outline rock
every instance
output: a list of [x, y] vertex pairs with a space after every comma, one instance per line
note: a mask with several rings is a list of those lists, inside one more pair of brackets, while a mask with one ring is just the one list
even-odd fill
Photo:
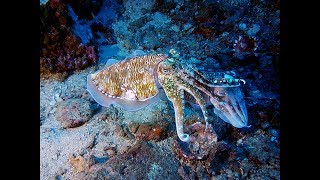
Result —
[[244, 23], [240, 23], [239, 25], [239, 29], [244, 30], [246, 29], [246, 24]]
[[117, 136], [124, 137], [126, 136], [126, 134], [122, 127], [119, 125], [117, 125], [115, 129], [115, 133]]
[[137, 132], [135, 131], [137, 131], [139, 127], [139, 123], [131, 122], [128, 124], [128, 127], [131, 133], [133, 133], [133, 134]]
[[129, 129], [134, 135], [138, 140], [144, 140], [148, 141], [152, 140], [159, 141], [164, 139], [168, 137], [168, 133], [169, 125], [166, 121], [157, 121], [159, 122], [151, 123], [143, 123], [138, 125], [140, 126], [136, 127], [137, 126], [133, 125], [134, 123], [131, 124]]
[[135, 26], [136, 28], [140, 28], [144, 26], [145, 24], [151, 20], [152, 19], [148, 16], [144, 16], [140, 18], [133, 21], [128, 24], [131, 26]]
[[115, 150], [111, 149], [107, 149], [109, 150], [106, 150], [106, 152], [109, 157], [113, 157], [115, 154], [116, 156], [116, 154]]
[[192, 24], [191, 23], [187, 23], [183, 25], [183, 31], [186, 31], [190, 29], [191, 27], [192, 29]]
[[272, 128], [271, 127], [268, 131], [269, 134], [277, 138], [278, 136], [279, 138], [279, 134], [280, 134], [278, 130]]
[[190, 164], [192, 160], [193, 162], [194, 160], [195, 165], [198, 160], [210, 159], [209, 161], [211, 161], [214, 157], [216, 152], [219, 145], [218, 141], [217, 140], [217, 135], [213, 129], [211, 124], [210, 123], [206, 130], [205, 125], [204, 125], [198, 122], [195, 123], [190, 125], [185, 126], [185, 133], [189, 134], [190, 136], [190, 141], [188, 142], [183, 142], [177, 139], [175, 140], [173, 145], [173, 149], [179, 160], [180, 158], [183, 162], [187, 162]]
[[104, 154], [103, 155], [110, 157], [112, 157], [116, 155], [117, 153], [117, 146], [115, 145], [109, 146], [111, 145], [108, 145], [103, 148]]
[[89, 168], [88, 164], [85, 159], [81, 156], [73, 157], [75, 156], [69, 156], [69, 163], [75, 172], [80, 173], [78, 172], [82, 172]]
[[123, 47], [126, 49], [130, 50], [136, 48], [137, 45], [136, 44], [133, 39], [129, 38], [128, 39], [124, 39], [122, 43], [123, 43]]
[[181, 165], [191, 170], [187, 171], [182, 169], [178, 172], [183, 179], [210, 179], [212, 172], [210, 167], [211, 163], [214, 158], [220, 143], [217, 140], [217, 135], [213, 129], [211, 124], [207, 127], [203, 124], [197, 122], [190, 125], [185, 125], [185, 133], [190, 135], [190, 142], [183, 142], [177, 138], [173, 144], [173, 150], [176, 154], [176, 158], [179, 159]]
[[179, 32], [180, 30], [179, 26], [175, 25], [174, 24], [171, 28], [171, 30], [173, 30], [175, 32]]
[[252, 37], [256, 35], [260, 30], [260, 25], [256, 24], [255, 23], [252, 27], [252, 28], [249, 29], [247, 33], [250, 37]]
[[155, 49], [161, 45], [160, 43], [160, 39], [158, 37], [156, 33], [152, 28], [148, 28], [148, 29], [145, 33], [143, 39], [142, 37], [143, 47], [144, 47], [148, 49]]
[[44, 5], [50, 0], [40, 0], [40, 5]]
[[55, 113], [56, 118], [64, 128], [73, 128], [78, 127], [82, 125], [89, 120], [89, 119], [92, 115], [93, 109], [91, 108], [91, 104], [89, 101], [82, 99], [79, 98], [75, 99], [71, 99], [64, 101], [61, 102], [57, 104], [57, 108], [55, 112], [56, 114]]
[[262, 123], [261, 126], [263, 129], [266, 129], [270, 127], [271, 126], [270, 123], [266, 122], [264, 123]]
[[[178, 163], [174, 156], [171, 152], [165, 152], [161, 151], [160, 147], [156, 145], [145, 142], [140, 142], [136, 144], [125, 153], [117, 155], [109, 159], [106, 163], [93, 165], [91, 168], [93, 170], [90, 176], [93, 177], [97, 177], [97, 173], [102, 169], [107, 169], [101, 179], [163, 179], [164, 176], [167, 179], [179, 179], [179, 175], [177, 175]], [[84, 179], [89, 179], [87, 178], [81, 178]]]

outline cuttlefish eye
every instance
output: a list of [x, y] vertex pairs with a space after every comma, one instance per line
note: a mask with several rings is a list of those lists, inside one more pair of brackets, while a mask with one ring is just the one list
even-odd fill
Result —
[[162, 69], [162, 70], [164, 74], [169, 74], [170, 72], [170, 70], [168, 69]]
[[172, 68], [172, 66], [166, 63], [162, 63], [160, 67], [161, 72], [164, 74], [171, 74]]

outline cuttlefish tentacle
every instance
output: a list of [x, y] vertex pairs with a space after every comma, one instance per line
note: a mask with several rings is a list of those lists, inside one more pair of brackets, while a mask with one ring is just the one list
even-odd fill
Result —
[[208, 112], [206, 108], [206, 103], [202, 95], [199, 91], [199, 90], [193, 87], [192, 85], [192, 81], [190, 82], [186, 82], [181, 79], [180, 78], [180, 82], [178, 82], [179, 86], [179, 88], [184, 90], [190, 94], [194, 97], [196, 101], [199, 105], [203, 114], [206, 125], [207, 128], [208, 126], [208, 121], [209, 117]]
[[[198, 88], [196, 89], [189, 85], [186, 89], [186, 91], [197, 91], [198, 89], [210, 97], [211, 102], [216, 108], [225, 113], [226, 117], [229, 119], [233, 118], [234, 119], [245, 119], [244, 115], [243, 117], [244, 112], [240, 112], [238, 108], [233, 108], [238, 106], [237, 105], [234, 101], [231, 101], [232, 105], [232, 106], [222, 100], [217, 100], [215, 95], [211, 92], [209, 90], [214, 84], [207, 84], [211, 86], [211, 87], [210, 87], [199, 81], [199, 78], [192, 77], [188, 74], [192, 73], [194, 73], [189, 71], [187, 74], [186, 72], [182, 73], [178, 72], [180, 78], [181, 77], [182, 78], [190, 84]], [[195, 98], [196, 98], [197, 102], [202, 110], [204, 117], [205, 115], [205, 120], [207, 115], [206, 110], [205, 111], [202, 109], [206, 109], [205, 105], [205, 103], [202, 103], [197, 100], [195, 93], [189, 93]], [[227, 84], [225, 84], [224, 87], [231, 87]], [[233, 80], [232, 78], [234, 77], [230, 76], [227, 78]], [[203, 98], [200, 93], [196, 93], [200, 95], [197, 96], [200, 96], [203, 100]], [[218, 90], [214, 91], [218, 94]], [[198, 76], [199, 75], [201, 73], [197, 72]], [[223, 73], [218, 73], [219, 76]], [[206, 124], [208, 124], [208, 122], [206, 119]], [[205, 78], [205, 77], [201, 75], [201, 76]], [[216, 80], [215, 78], [214, 81]]]
[[244, 85], [246, 83], [245, 80], [241, 79], [237, 79], [235, 78], [231, 75], [229, 74], [235, 74], [234, 72], [230, 71], [228, 71], [228, 73], [219, 72], [213, 73], [207, 73], [209, 74], [205, 75], [210, 77], [210, 81], [207, 76], [206, 78], [203, 73], [199, 72], [198, 70], [193, 67], [189, 67], [188, 69], [184, 69], [180, 67], [180, 72], [177, 73], [178, 76], [183, 76], [181, 75], [187, 76], [185, 75], [189, 76], [188, 79], [194, 79], [198, 81], [199, 81], [199, 83], [203, 84], [209, 87], [237, 87], [241, 85], [241, 81]]
[[[238, 105], [234, 107], [238, 107], [241, 111], [241, 114], [240, 112], [238, 113], [244, 116], [241, 116], [245, 119], [248, 119], [248, 116], [246, 107], [244, 106], [245, 102], [243, 98], [240, 97], [242, 96], [239, 96], [233, 95], [234, 99], [235, 98], [233, 102], [232, 100], [233, 106], [234, 104]], [[234, 94], [240, 94], [241, 92], [240, 88], [235, 88], [237, 89], [232, 89]]]
[[[230, 116], [231, 116], [238, 119], [246, 119], [244, 116], [245, 112], [243, 112], [242, 108], [238, 107], [238, 104], [235, 103], [237, 102], [231, 101], [232, 106], [231, 106], [227, 103], [220, 100], [209, 91], [207, 87], [206, 89], [202, 84], [198, 83], [196, 85], [199, 90], [200, 90], [210, 97], [210, 100], [213, 105], [218, 109], [223, 111], [224, 112], [229, 112], [225, 114], [230, 114]], [[235, 111], [237, 113], [231, 113]], [[217, 94], [219, 93], [218, 91]], [[242, 112], [239, 111], [241, 110]], [[240, 117], [237, 117], [238, 116]]]
[[[228, 109], [230, 110], [230, 108], [226, 108], [225, 107], [227, 104], [225, 102], [219, 101], [217, 97], [210, 97], [210, 99], [211, 103], [215, 106], [214, 107], [222, 112], [227, 112]], [[231, 114], [233, 113], [224, 113], [224, 115], [228, 118], [226, 119], [231, 119], [232, 115]], [[229, 122], [230, 124], [230, 121]]]
[[245, 113], [246, 114], [243, 110], [243, 109], [239, 107], [239, 103], [238, 105], [235, 101], [231, 101], [231, 105], [233, 105], [230, 107], [234, 107], [233, 108], [236, 112], [236, 113], [241, 119], [245, 119], [248, 117], [245, 117]]
[[184, 91], [191, 95], [201, 109], [207, 126], [208, 126], [208, 115], [205, 98], [207, 95], [215, 108], [214, 113], [227, 122], [238, 128], [245, 127], [247, 126], [247, 115], [241, 92], [238, 87], [242, 84], [246, 84], [244, 80], [234, 78], [235, 73], [231, 71], [226, 73], [220, 72], [201, 72], [191, 66], [183, 64], [174, 58], [169, 58], [159, 63], [157, 71], [158, 73], [158, 79], [166, 94], [169, 100], [172, 101], [176, 114], [176, 127], [179, 138], [183, 141], [188, 141], [187, 135], [183, 131], [183, 112], [184, 105], [179, 103], [183, 98], [178, 92]]
[[[226, 97], [229, 96], [230, 96], [230, 92], [228, 93], [219, 91], [230, 91], [230, 89], [224, 89], [227, 87], [215, 87], [214, 92], [214, 93], [211, 92], [207, 89], [211, 89], [208, 87], [204, 87], [206, 86], [201, 84], [196, 81], [195, 80], [196, 87], [210, 97], [210, 101], [214, 106], [214, 107], [223, 112], [227, 119], [247, 119], [247, 117], [245, 117], [246, 113], [239, 103], [240, 103], [240, 100], [236, 99], [236, 100], [231, 99], [238, 96], [230, 97]], [[223, 100], [224, 99], [229, 100], [231, 104], [228, 103]], [[221, 96], [225, 97], [223, 99], [219, 99], [220, 95]]]
[[[186, 142], [188, 142], [190, 138], [188, 134], [184, 133], [184, 106], [182, 98], [176, 97], [174, 98], [171, 99], [171, 100], [173, 104], [175, 113], [175, 118], [176, 128], [177, 134], [180, 140]], [[182, 89], [178, 91], [179, 95], [180, 97], [183, 93], [183, 90]]]
[[184, 91], [192, 95], [200, 106], [207, 126], [208, 126], [208, 121], [209, 117], [208, 112], [206, 108], [206, 103], [202, 95], [199, 90], [195, 88], [194, 81], [191, 77], [186, 75], [186, 73], [180, 73], [181, 67], [180, 69], [179, 64], [175, 64], [174, 61], [168, 60], [160, 63], [158, 69], [158, 79], [164, 90], [168, 98], [173, 104], [175, 112], [176, 127], [178, 136], [181, 140], [186, 142], [189, 141], [189, 136], [183, 132], [183, 108], [184, 110], [183, 98], [182, 98]]
[[[211, 103], [213, 104], [215, 108], [214, 110], [215, 114], [216, 114], [225, 121], [233, 125], [234, 126], [239, 128], [244, 127], [251, 127], [247, 125], [247, 114], [246, 109], [242, 101], [242, 100], [237, 99], [238, 95], [234, 94], [234, 90], [239, 91], [239, 89], [232, 89], [218, 88], [217, 90], [216, 88], [214, 93], [216, 96], [210, 98]], [[225, 96], [220, 96], [216, 94], [219, 94], [215, 91], [227, 91]]]

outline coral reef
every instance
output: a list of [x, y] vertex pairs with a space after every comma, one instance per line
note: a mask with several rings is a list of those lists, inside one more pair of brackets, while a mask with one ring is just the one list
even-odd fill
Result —
[[[222, 1], [216, 0], [156, 0], [152, 1], [130, 0], [40, 0], [40, 9], [41, 77], [46, 77], [50, 80], [41, 80], [40, 87], [40, 179], [182, 179], [280, 179], [280, 97], [279, 93], [280, 31], [280, 0], [226, 0]], [[120, 59], [132, 59], [136, 56], [167, 54], [170, 56], [158, 66], [163, 87], [150, 94], [157, 94], [158, 100], [137, 111], [126, 111], [117, 102], [107, 107], [101, 106], [87, 90], [87, 77], [115, 63], [124, 62]], [[177, 89], [164, 85], [187, 86], [189, 91], [198, 91], [205, 103], [199, 106], [194, 96], [184, 92], [182, 96], [171, 96], [182, 100], [183, 106], [177, 108], [162, 92], [166, 90], [168, 94]], [[148, 91], [138, 94], [129, 88], [137, 90], [131, 86], [122, 87], [130, 93], [123, 93], [123, 97], [144, 100], [148, 98]], [[189, 142], [182, 142], [177, 135], [176, 128], [182, 128], [179, 135], [190, 134]], [[74, 119], [70, 115], [84, 119], [74, 128], [68, 128]], [[155, 72], [141, 68], [137, 63], [133, 71], [150, 72], [149, 78]], [[118, 100], [121, 91], [113, 91], [118, 93], [108, 98], [109, 102]], [[62, 116], [66, 129], [56, 115], [69, 111]], [[116, 77], [116, 70], [106, 71], [108, 76]], [[100, 89], [106, 88], [104, 92], [114, 92], [102, 83]], [[174, 70], [173, 76], [166, 79], [168, 70]], [[177, 114], [181, 114], [177, 126], [174, 120]], [[72, 108], [73, 101], [82, 102]], [[101, 72], [99, 79], [107, 79]], [[183, 110], [183, 115], [179, 112], [175, 114], [176, 109]], [[116, 85], [127, 85], [125, 80]], [[175, 81], [171, 84], [166, 81], [171, 78]], [[245, 128], [235, 128], [243, 125], [251, 125]], [[172, 49], [180, 52], [177, 57]], [[64, 79], [63, 83], [52, 79]], [[130, 106], [131, 100], [123, 103]], [[238, 82], [228, 83], [230, 79]], [[229, 87], [213, 87], [221, 85]]]
[[93, 46], [87, 46], [81, 45], [81, 43], [68, 27], [71, 26], [72, 22], [70, 18], [67, 14], [66, 5], [60, 0], [51, 0], [43, 6], [40, 6], [41, 13], [40, 22], [40, 31], [41, 29], [40, 38], [40, 73], [41, 77], [46, 78], [51, 76], [47, 74], [53, 73], [51, 74], [68, 72], [79, 69], [83, 69], [91, 64], [96, 62], [97, 58], [95, 51]]

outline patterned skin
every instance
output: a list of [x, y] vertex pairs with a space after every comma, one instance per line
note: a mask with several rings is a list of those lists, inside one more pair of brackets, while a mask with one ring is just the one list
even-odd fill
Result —
[[101, 105], [107, 107], [113, 104], [118, 104], [123, 108], [129, 111], [135, 111], [139, 110], [148, 105], [158, 100], [159, 93], [155, 76], [156, 72], [155, 70], [157, 65], [168, 57], [166, 55], [158, 54], [156, 55], [150, 55], [138, 56], [131, 58], [112, 64], [97, 72], [88, 75], [87, 80], [87, 89], [94, 99], [97, 102]]
[[225, 121], [239, 128], [247, 126], [247, 112], [244, 103], [243, 97], [239, 88], [241, 82], [246, 83], [241, 79], [236, 79], [231, 76], [232, 72], [228, 72], [224, 73], [220, 72], [205, 74], [199, 72], [195, 67], [186, 67], [175, 58], [169, 58], [159, 63], [158, 69], [158, 80], [165, 92], [168, 98], [173, 104], [175, 112], [175, 118], [178, 137], [185, 142], [189, 142], [189, 135], [183, 132], [183, 119], [184, 115], [183, 111], [184, 107], [184, 101], [186, 94], [186, 92], [194, 98], [196, 102], [200, 107], [203, 114], [206, 125], [208, 128], [208, 121], [209, 117], [206, 105], [205, 97], [208, 96], [211, 102], [215, 107], [215, 113]]
[[137, 57], [132, 58], [112, 65], [105, 69], [99, 72], [94, 74], [92, 78], [93, 82], [101, 92], [107, 95], [117, 97], [128, 100], [137, 100], [142, 101], [154, 96], [158, 93], [154, 76], [154, 70], [157, 64], [162, 60], [166, 59], [166, 56], [160, 54], [156, 55], [148, 55]]
[[185, 133], [183, 128], [184, 116], [184, 100], [187, 96], [191, 96], [200, 107], [202, 111], [207, 128], [209, 116], [206, 107], [208, 98], [215, 108], [214, 111], [220, 118], [238, 128], [247, 127], [247, 112], [242, 94], [239, 88], [241, 82], [246, 83], [241, 79], [235, 79], [232, 72], [215, 72], [201, 73], [194, 67], [181, 63], [176, 51], [170, 51], [171, 57], [162, 54], [138, 56], [113, 64], [93, 74], [88, 75], [87, 82], [87, 89], [94, 99], [100, 104], [107, 107], [111, 104], [117, 104], [130, 111], [136, 111], [158, 100], [159, 90], [159, 85], [162, 87], [168, 99], [173, 103], [175, 114], [175, 118], [177, 133], [180, 140], [185, 142], [189, 142], [189, 135]]

